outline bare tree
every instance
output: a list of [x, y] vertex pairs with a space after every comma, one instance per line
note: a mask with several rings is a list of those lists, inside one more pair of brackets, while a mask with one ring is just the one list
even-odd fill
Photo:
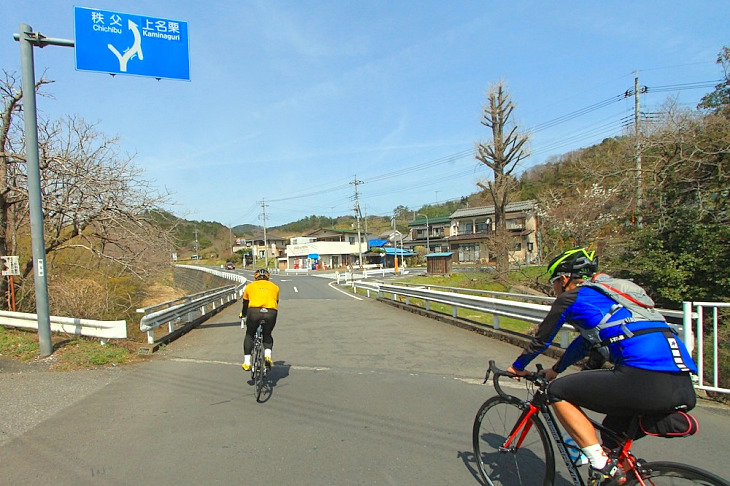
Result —
[[[143, 176], [143, 171], [134, 165], [132, 156], [119, 154], [118, 139], [108, 138], [96, 130], [95, 126], [76, 116], [67, 116], [55, 122], [39, 122], [39, 145], [46, 253], [51, 259], [49, 273], [53, 272], [55, 256], [65, 252], [77, 256], [80, 250], [93, 255], [95, 259], [65, 258], [64, 264], [88, 265], [102, 261], [110, 262], [117, 272], [143, 277], [168, 262], [172, 247], [170, 235], [174, 222], [165, 222], [167, 213], [160, 209], [170, 203], [168, 194], [158, 192]], [[20, 254], [24, 267], [21, 281], [32, 275], [33, 259], [21, 253], [28, 248], [17, 247], [14, 241], [29, 241], [29, 211], [23, 135], [15, 118], [21, 111], [22, 93], [16, 88], [17, 80], [6, 73], [0, 84], [3, 100], [2, 125], [0, 129], [1, 144], [0, 173], [0, 252], [5, 255], [9, 251]], [[40, 81], [38, 87], [48, 81]]]
[[515, 183], [513, 173], [519, 162], [527, 156], [524, 146], [528, 139], [527, 135], [518, 134], [518, 127], [512, 124], [510, 118], [515, 107], [505, 90], [504, 83], [500, 81], [490, 88], [487, 97], [488, 101], [483, 110], [482, 124], [491, 129], [492, 135], [491, 142], [477, 144], [476, 158], [490, 168], [493, 172], [493, 180], [476, 184], [490, 194], [495, 208], [495, 233], [492, 239], [492, 245], [495, 252], [498, 275], [505, 276], [509, 269], [509, 252], [513, 244], [513, 240], [507, 229], [506, 222], [506, 206], [509, 201], [510, 191]]

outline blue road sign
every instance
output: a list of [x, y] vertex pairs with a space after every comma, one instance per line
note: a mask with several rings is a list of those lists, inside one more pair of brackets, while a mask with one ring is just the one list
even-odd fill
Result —
[[82, 7], [75, 7], [75, 53], [77, 70], [102, 72], [114, 74], [127, 74], [172, 79], [190, 80], [189, 48], [187, 22], [108, 11]]

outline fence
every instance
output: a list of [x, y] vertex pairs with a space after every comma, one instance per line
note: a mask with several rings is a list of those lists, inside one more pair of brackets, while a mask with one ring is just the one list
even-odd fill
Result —
[[[719, 309], [726, 308], [730, 308], [730, 303], [694, 302], [683, 302], [688, 326], [691, 326], [691, 320], [694, 318], [696, 322], [696, 335], [700, 337], [697, 341], [697, 356], [702, 358], [697, 359], [699, 382], [697, 387], [708, 391], [726, 393], [730, 393], [729, 389], [720, 387], [720, 368], [721, 358], [719, 354], [720, 345], [719, 340], [720, 335], [719, 316]], [[712, 385], [705, 385], [705, 341], [704, 337], [707, 330], [705, 327], [705, 309], [710, 309], [712, 313], [712, 330], [709, 337], [712, 343], [711, 358], [710, 360], [711, 366]]]
[[[361, 280], [351, 282], [354, 290], [363, 289], [369, 298], [374, 291], [379, 298], [385, 298], [388, 294], [393, 301], [403, 296], [406, 305], [410, 305], [410, 298], [422, 299], [426, 310], [431, 310], [431, 302], [438, 302], [452, 307], [452, 317], [456, 318], [460, 308], [482, 312], [493, 316], [492, 328], [500, 330], [500, 317], [508, 317], [528, 322], [537, 323], [542, 321], [550, 308], [550, 305], [526, 302], [532, 300], [552, 302], [553, 298], [549, 297], [487, 291], [469, 290], [467, 292], [487, 294], [521, 300], [511, 300], [460, 293], [468, 290], [449, 287], [438, 287], [450, 291], [430, 290], [438, 286], [421, 286], [389, 285]], [[698, 379], [697, 388], [704, 390], [730, 394], [730, 389], [719, 387], [720, 358], [719, 353], [719, 308], [730, 308], [730, 303], [685, 302], [682, 311], [658, 309], [672, 328], [683, 336], [683, 340], [691, 352], [697, 351], [696, 356], [705, 356], [705, 337], [704, 309], [709, 308], [713, 310], [712, 329], [712, 350], [711, 357], [713, 382], [712, 386], [704, 384], [704, 359], [698, 359]], [[564, 325], [560, 332], [559, 343], [561, 348], [566, 349], [576, 331], [571, 325]], [[698, 325], [693, 334], [693, 321]], [[696, 341], [695, 335], [699, 337]]]

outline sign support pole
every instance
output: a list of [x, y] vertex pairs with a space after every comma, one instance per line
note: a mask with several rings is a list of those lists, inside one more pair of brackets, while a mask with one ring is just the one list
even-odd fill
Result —
[[46, 271], [46, 260], [44, 236], [42, 200], [39, 160], [37, 118], [33, 45], [43, 46], [49, 44], [73, 46], [73, 41], [45, 38], [39, 33], [35, 33], [28, 24], [19, 24], [20, 33], [16, 38], [20, 44], [22, 85], [28, 186], [34, 275], [40, 356], [45, 357], [51, 355], [53, 350], [50, 327], [50, 317]]

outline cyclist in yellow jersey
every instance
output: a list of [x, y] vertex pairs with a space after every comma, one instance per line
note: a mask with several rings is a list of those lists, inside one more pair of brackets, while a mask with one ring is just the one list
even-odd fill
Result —
[[259, 321], [265, 321], [262, 327], [265, 359], [267, 367], [273, 366], [272, 354], [273, 342], [272, 331], [275, 326], [278, 312], [279, 287], [269, 280], [269, 272], [265, 269], [258, 269], [254, 275], [255, 280], [247, 284], [242, 295], [242, 310], [238, 317], [245, 316], [246, 328], [246, 332], [243, 345], [244, 351], [244, 362], [241, 367], [247, 371], [251, 369], [251, 355], [254, 337]]

